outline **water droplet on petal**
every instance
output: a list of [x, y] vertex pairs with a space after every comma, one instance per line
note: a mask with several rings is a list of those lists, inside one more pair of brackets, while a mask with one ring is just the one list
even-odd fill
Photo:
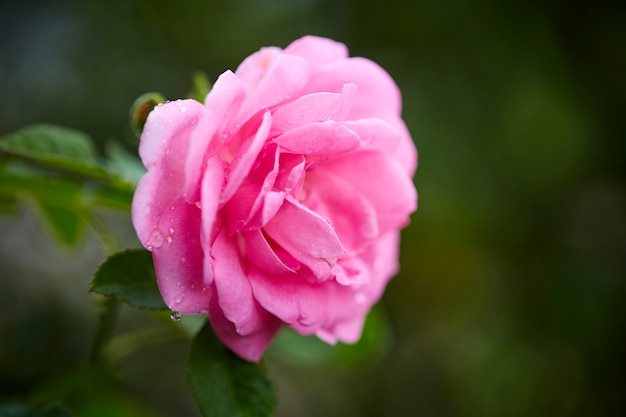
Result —
[[181, 314], [177, 311], [172, 311], [170, 317], [171, 320], [174, 321], [179, 321], [181, 318]]
[[186, 112], [187, 109], [181, 101], [177, 101], [176, 104], [176, 105], [179, 109], [182, 112]]
[[164, 237], [162, 232], [158, 229], [154, 229], [150, 238], [146, 246], [150, 249], [154, 248], [158, 248], [162, 246], [164, 241]]
[[201, 208], [201, 203], [200, 201], [196, 201], [195, 203], [196, 207]]
[[166, 239], [168, 243], [172, 243], [173, 239], [174, 238], [170, 235], [168, 235]]
[[170, 234], [174, 233], [174, 228], [169, 228], [169, 232]]
[[175, 303], [178, 304], [180, 304], [183, 300], [184, 297], [182, 295], [178, 295], [175, 299]]

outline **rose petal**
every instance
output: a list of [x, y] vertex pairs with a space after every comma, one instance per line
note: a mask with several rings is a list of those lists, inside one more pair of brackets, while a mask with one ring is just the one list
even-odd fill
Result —
[[365, 304], [358, 304], [355, 290], [347, 286], [343, 286], [332, 280], [316, 283], [305, 281], [296, 276], [272, 276], [261, 272], [255, 268], [250, 268], [249, 277], [255, 298], [268, 311], [302, 334], [314, 334], [322, 329], [332, 330], [336, 324], [365, 314], [369, 307]]
[[325, 38], [314, 36], [305, 36], [293, 42], [285, 48], [284, 53], [289, 54], [296, 55], [306, 59], [314, 68], [325, 65], [325, 64], [348, 57], [348, 49], [344, 44]]
[[274, 63], [274, 61], [278, 55], [282, 52], [280, 48], [274, 47], [265, 47], [246, 58], [238, 67], [235, 72], [235, 74], [243, 83], [248, 91], [253, 90], [260, 80]]
[[393, 158], [382, 153], [374, 151], [365, 151], [361, 152], [355, 152], [348, 155], [340, 155], [322, 164], [317, 168], [327, 170], [342, 179], [368, 200], [376, 210], [380, 234], [401, 227], [408, 223], [410, 214], [416, 209], [417, 201], [417, 194], [410, 178], [406, 173], [403, 167]]
[[249, 94], [242, 104], [239, 118], [242, 124], [252, 116], [258, 112], [281, 103], [295, 96], [304, 86], [307, 82], [307, 62], [303, 59], [299, 57], [291, 55], [280, 55], [275, 57], [267, 71], [249, 91]]
[[342, 124], [358, 134], [360, 139], [360, 148], [378, 150], [388, 152], [396, 148], [401, 140], [401, 133], [388, 123], [380, 119], [372, 118], [367, 119], [361, 119], [354, 121], [344, 121]]
[[312, 123], [290, 130], [274, 139], [274, 142], [280, 145], [284, 151], [292, 152], [305, 155], [329, 155], [346, 152], [354, 149], [358, 146], [360, 141], [358, 135], [347, 127], [333, 121], [328, 121], [321, 123]]
[[379, 117], [389, 122], [390, 116], [395, 115], [399, 116], [401, 111], [401, 97], [399, 89], [388, 73], [377, 64], [365, 58], [356, 57], [334, 61], [326, 65], [313, 75], [302, 94], [307, 94], [315, 92], [337, 92], [342, 91], [344, 84], [353, 83], [357, 85], [357, 91], [350, 117], [352, 119]]
[[222, 205], [230, 199], [236, 191], [250, 171], [254, 162], [266, 141], [271, 124], [271, 113], [265, 112], [263, 116], [261, 124], [258, 128], [254, 136], [250, 137], [241, 147], [230, 167], [229, 178], [220, 200]]
[[280, 246], [298, 261], [310, 268], [319, 280], [326, 280], [331, 276], [330, 269], [345, 252], [342, 245], [333, 229], [327, 221], [292, 198], [288, 196], [285, 201], [274, 217], [264, 228], [265, 232]]
[[[139, 147], [139, 154], [144, 165], [148, 169], [153, 166], [161, 163], [163, 156], [170, 147], [172, 140], [176, 140], [176, 147], [180, 145], [180, 137], [183, 136], [187, 138], [195, 125], [203, 111], [203, 106], [199, 103], [193, 100], [178, 100], [156, 106], [149, 114], [143, 129], [141, 140]], [[181, 111], [184, 107], [185, 111]]]
[[[140, 181], [133, 198], [132, 211], [133, 223], [141, 242], [146, 246], [152, 232], [157, 226], [161, 215], [181, 193], [181, 188], [184, 180], [182, 164], [186, 157], [189, 139], [203, 109], [200, 104], [192, 100], [185, 100], [168, 103], [155, 107], [148, 117], [143, 131], [139, 148], [139, 153], [148, 171]], [[187, 107], [187, 112], [182, 113], [179, 106]]]
[[388, 152], [397, 159], [404, 168], [406, 173], [411, 177], [413, 177], [417, 167], [418, 155], [416, 147], [404, 122], [398, 115], [393, 119], [397, 120], [394, 124], [395, 128], [400, 132], [401, 138], [398, 144], [394, 148], [390, 148]]
[[214, 281], [220, 308], [227, 319], [235, 325], [236, 332], [241, 335], [246, 335], [254, 333], [266, 326], [273, 319], [256, 301], [253, 296], [250, 284], [240, 258], [238, 236], [228, 236], [225, 232], [221, 232], [217, 236], [211, 248], [211, 255], [215, 277]]
[[327, 343], [334, 344], [338, 341], [341, 341], [345, 343], [355, 343], [360, 339], [365, 321], [366, 317], [366, 313], [347, 320], [338, 322], [329, 329], [321, 329], [316, 332], [316, 336]]
[[201, 217], [200, 210], [194, 205], [186, 202], [180, 196], [160, 217], [158, 226], [153, 232], [151, 242], [155, 271], [160, 292], [165, 302], [170, 309], [186, 314], [197, 314], [207, 311], [211, 294], [210, 287], [203, 282], [203, 261], [204, 255], [200, 238], [200, 231]]
[[[215, 225], [218, 208], [219, 196], [222, 190], [224, 182], [224, 169], [222, 161], [217, 158], [210, 158], [207, 162], [206, 170], [202, 180], [201, 189], [201, 232], [201, 236], [203, 247], [208, 247], [213, 240], [215, 232]], [[213, 280], [214, 275], [212, 265], [212, 261], [210, 256], [204, 257], [204, 280], [206, 284], [210, 284]]]
[[267, 195], [271, 191], [278, 172], [278, 157], [277, 146], [274, 144], [269, 144], [262, 149], [250, 172], [224, 207], [228, 224], [229, 233], [233, 234], [240, 231], [261, 227], [249, 224], [253, 216], [262, 209]]
[[306, 159], [303, 156], [289, 153], [281, 153], [279, 159], [279, 170], [274, 184], [275, 189], [298, 196], [304, 180]]
[[219, 305], [219, 301], [216, 296], [212, 298], [209, 308], [209, 318], [213, 329], [220, 340], [235, 353], [244, 359], [249, 361], [258, 362], [266, 348], [276, 335], [281, 325], [280, 320], [268, 314], [264, 327], [260, 328], [257, 332], [242, 336], [237, 332], [234, 324], [225, 317]]
[[330, 120], [339, 121], [345, 120], [352, 107], [356, 92], [356, 88], [355, 84], [345, 84], [341, 93], [334, 93], [324, 92], [309, 94], [301, 97], [291, 102], [279, 107], [272, 115], [273, 119], [272, 129], [270, 133], [273, 136], [279, 135], [284, 132], [315, 122], [321, 122]]
[[[343, 245], [351, 252], [357, 251], [373, 239], [377, 238], [379, 233], [377, 211], [369, 200], [358, 191], [351, 184], [328, 169], [317, 169], [309, 172], [307, 176], [310, 191], [306, 198], [305, 203], [319, 212], [323, 212], [337, 232]], [[313, 207], [314, 204], [320, 204], [324, 207]]]
[[219, 131], [224, 122], [234, 116], [246, 94], [242, 82], [230, 71], [225, 71], [217, 80], [206, 98], [205, 107], [199, 122], [191, 137], [188, 153], [185, 160], [185, 182], [183, 192], [187, 201], [193, 203], [199, 201], [200, 182], [203, 174], [203, 166], [210, 150], [215, 154], [219, 154], [223, 152], [221, 148], [221, 137], [216, 140], [215, 136]]
[[[267, 241], [259, 229], [241, 233], [245, 238], [247, 258], [263, 271], [275, 275], [282, 275], [295, 273], [294, 269], [293, 269], [280, 259]], [[299, 265], [292, 265], [297, 268]]]

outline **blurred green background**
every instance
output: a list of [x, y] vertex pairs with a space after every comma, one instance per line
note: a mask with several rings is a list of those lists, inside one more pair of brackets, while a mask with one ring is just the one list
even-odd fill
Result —
[[[352, 55], [368, 56], [388, 70], [403, 91], [405, 119], [421, 154], [415, 182], [420, 196], [419, 209], [403, 236], [402, 271], [390, 284], [379, 309], [389, 326], [383, 349], [359, 362], [292, 361], [274, 352], [267, 359], [281, 395], [278, 416], [626, 416], [625, 352], [626, 308], [626, 151], [626, 7], [618, 2], [546, 1], [273, 0], [189, 1], [156, 0], [48, 1], [25, 0], [0, 3], [0, 136], [39, 121], [82, 129], [102, 144], [115, 139], [133, 152], [137, 144], [128, 124], [128, 110], [134, 99], [144, 92], [159, 91], [171, 99], [187, 96], [194, 71], [203, 70], [212, 80], [263, 45], [283, 46], [306, 33], [327, 36], [348, 44]], [[38, 220], [37, 211], [25, 205], [16, 216], [0, 217], [0, 306], [0, 400], [26, 398], [87, 357], [96, 318], [88, 292], [90, 275], [103, 256], [93, 236], [87, 235], [80, 250], [59, 249]], [[101, 400], [89, 415], [199, 416], [185, 382], [185, 343], [175, 343], [126, 358], [118, 372], [117, 401]], [[137, 245], [127, 217], [111, 216], [117, 236], [128, 245]], [[120, 327], [137, 327], [152, 319], [124, 309]], [[106, 397], [96, 381], [85, 390]]]

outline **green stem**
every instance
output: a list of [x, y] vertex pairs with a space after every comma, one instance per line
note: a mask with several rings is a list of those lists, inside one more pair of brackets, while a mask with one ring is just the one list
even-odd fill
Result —
[[98, 320], [99, 320], [98, 326], [89, 359], [92, 364], [100, 363], [104, 360], [103, 348], [110, 338], [114, 329], [116, 320], [118, 315], [119, 307], [117, 300], [112, 297], [103, 298], [100, 312]]
[[178, 340], [185, 339], [184, 333], [175, 331], [171, 328], [154, 328], [136, 332], [123, 334], [110, 340], [104, 350], [105, 357], [112, 363], [116, 363], [125, 357], [146, 348], [172, 342]]
[[[90, 356], [90, 363], [102, 363], [104, 356], [103, 351], [105, 346], [111, 337], [114, 329], [119, 310], [119, 303], [114, 297], [104, 297], [101, 302], [100, 311], [98, 319], [99, 321]], [[106, 255], [109, 256], [119, 251], [120, 247], [115, 238], [105, 223], [88, 209], [83, 209], [81, 215], [93, 229], [100, 240]]]

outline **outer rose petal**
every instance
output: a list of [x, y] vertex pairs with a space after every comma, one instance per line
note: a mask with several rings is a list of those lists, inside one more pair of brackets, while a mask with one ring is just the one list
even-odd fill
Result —
[[180, 196], [162, 215], [152, 237], [152, 249], [155, 271], [160, 292], [165, 302], [170, 309], [187, 314], [206, 312], [212, 292], [203, 280], [203, 246], [200, 240], [200, 210], [194, 205], [186, 202]]
[[287, 55], [278, 55], [273, 61], [271, 65], [255, 85], [249, 90], [249, 94], [242, 104], [240, 112], [240, 119], [244, 121], [248, 119], [255, 114], [290, 99], [300, 92], [307, 82], [307, 62], [303, 59], [295, 56]]
[[271, 276], [252, 268], [249, 274], [254, 296], [265, 309], [302, 334], [314, 334], [324, 330], [331, 331], [339, 323], [350, 321], [364, 315], [369, 308], [367, 304], [362, 302], [361, 295], [351, 287], [343, 286], [332, 280], [316, 283], [305, 281], [296, 276]]
[[205, 108], [199, 122], [192, 135], [187, 156], [185, 160], [185, 175], [184, 194], [187, 201], [194, 203], [199, 200], [199, 186], [203, 173], [203, 166], [206, 160], [208, 151], [212, 150], [216, 153], [224, 153], [223, 144], [215, 141], [221, 142], [222, 138], [216, 136], [225, 121], [234, 116], [246, 94], [242, 82], [231, 72], [226, 70], [217, 80], [206, 99]]
[[330, 62], [318, 71], [308, 84], [302, 93], [323, 92], [321, 91], [336, 92], [342, 91], [344, 84], [353, 83], [357, 85], [357, 93], [350, 118], [355, 119], [377, 117], [388, 121], [392, 115], [400, 116], [401, 108], [401, 97], [399, 89], [388, 73], [375, 63], [367, 59], [358, 57]]
[[408, 223], [410, 214], [416, 209], [417, 201], [417, 194], [410, 178], [400, 164], [394, 159], [382, 153], [373, 151], [364, 151], [348, 155], [341, 155], [328, 161], [318, 168], [329, 171], [349, 184], [369, 201], [376, 210], [380, 232], [382, 233], [402, 227]]
[[211, 301], [209, 308], [209, 319], [214, 330], [219, 339], [234, 352], [244, 359], [251, 361], [258, 362], [266, 348], [276, 335], [282, 324], [280, 320], [276, 319], [269, 321], [265, 327], [254, 333], [243, 336], [236, 332], [235, 325], [226, 318], [218, 303], [217, 297], [214, 297]]
[[[132, 219], [140, 241], [147, 247], [152, 233], [158, 223], [160, 216], [179, 195], [181, 186], [184, 180], [182, 172], [182, 165], [187, 153], [189, 138], [203, 109], [200, 104], [192, 100], [173, 102], [157, 106], [149, 115], [146, 122], [139, 147], [139, 153], [148, 171], [141, 180], [134, 195], [132, 209]], [[182, 103], [187, 109], [186, 113], [181, 112], [179, 107]]]
[[305, 36], [293, 42], [285, 48], [284, 53], [289, 54], [296, 55], [306, 59], [314, 69], [318, 67], [337, 60], [343, 59], [348, 57], [348, 52], [347, 48], [344, 44], [325, 38], [313, 36]]

